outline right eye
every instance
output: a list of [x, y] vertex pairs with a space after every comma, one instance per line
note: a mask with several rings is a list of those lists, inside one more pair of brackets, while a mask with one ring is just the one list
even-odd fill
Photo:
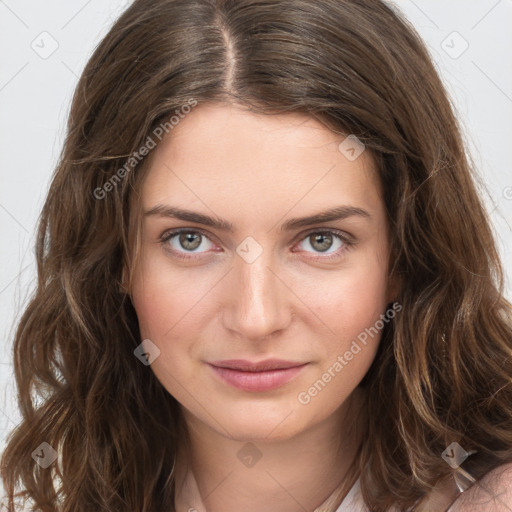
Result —
[[[177, 256], [177, 257], [185, 259], [193, 259], [197, 256], [188, 256], [187, 254], [202, 254], [208, 251], [213, 245], [207, 236], [199, 230], [191, 229], [182, 228], [174, 230], [168, 231], [161, 236], [160, 241], [164, 248]], [[206, 239], [211, 244], [210, 248], [206, 243], [206, 251], [200, 251], [201, 246], [205, 246], [204, 242]]]

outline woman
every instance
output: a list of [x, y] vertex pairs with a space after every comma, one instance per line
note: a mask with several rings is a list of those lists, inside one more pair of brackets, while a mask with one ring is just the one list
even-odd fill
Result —
[[[14, 510], [15, 485], [22, 484], [20, 495], [41, 511], [356, 511], [431, 511], [510, 510], [512, 506], [512, 308], [503, 296], [502, 271], [485, 210], [476, 189], [454, 114], [425, 47], [411, 26], [379, 0], [136, 0], [107, 34], [85, 68], [73, 99], [65, 145], [42, 214], [37, 245], [38, 287], [18, 326], [15, 342], [15, 368], [23, 421], [12, 433], [2, 459], [2, 477], [9, 496], [7, 510]], [[44, 399], [36, 407], [31, 401], [32, 384]]]

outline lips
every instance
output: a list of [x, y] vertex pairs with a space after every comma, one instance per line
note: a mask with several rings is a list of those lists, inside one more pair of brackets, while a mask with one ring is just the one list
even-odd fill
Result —
[[255, 362], [244, 360], [232, 360], [216, 361], [208, 364], [217, 376], [226, 383], [237, 388], [245, 391], [258, 392], [267, 391], [279, 388], [296, 376], [309, 363], [296, 362], [274, 359], [269, 359], [261, 362]]
[[270, 359], [259, 362], [252, 362], [245, 360], [234, 360], [216, 361], [209, 364], [217, 367], [230, 369], [251, 372], [267, 371], [270, 370], [287, 369], [304, 365], [306, 363], [288, 361], [277, 359]]

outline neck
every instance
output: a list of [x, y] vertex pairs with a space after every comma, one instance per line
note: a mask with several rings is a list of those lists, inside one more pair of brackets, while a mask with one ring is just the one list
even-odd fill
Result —
[[249, 443], [244, 440], [226, 438], [183, 410], [189, 439], [189, 448], [180, 448], [176, 463], [176, 494], [175, 503], [177, 512], [221, 512], [240, 510], [247, 512], [302, 512], [318, 508], [342, 485], [340, 493], [336, 493], [338, 506], [355, 480], [355, 463], [365, 424], [362, 403], [362, 391], [357, 388], [333, 415], [292, 438], [276, 440], [253, 440]]

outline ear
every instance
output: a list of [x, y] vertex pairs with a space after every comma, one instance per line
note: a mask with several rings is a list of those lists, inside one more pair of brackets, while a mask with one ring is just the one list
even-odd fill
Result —
[[128, 273], [126, 267], [127, 266], [123, 266], [121, 280], [118, 287], [119, 288], [119, 292], [124, 294], [128, 293]]
[[395, 275], [388, 277], [388, 285], [386, 298], [388, 303], [395, 302], [396, 298], [401, 294], [403, 283], [402, 277], [395, 274]]

